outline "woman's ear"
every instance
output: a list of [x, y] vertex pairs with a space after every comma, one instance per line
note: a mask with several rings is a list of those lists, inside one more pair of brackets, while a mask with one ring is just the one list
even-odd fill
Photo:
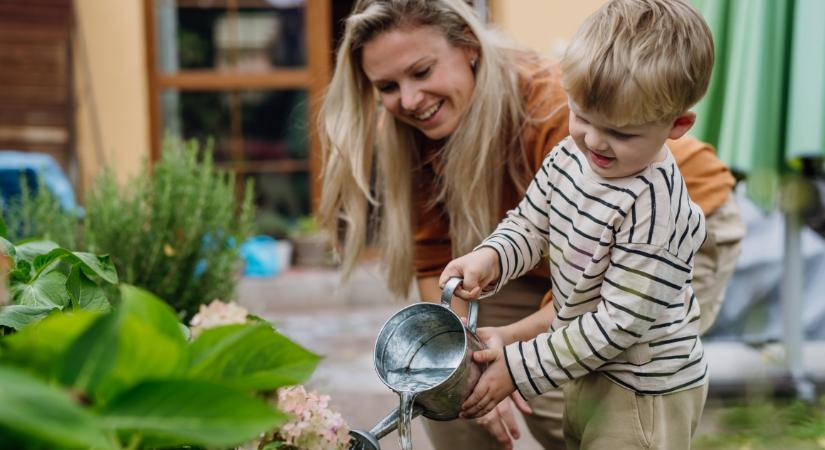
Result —
[[696, 119], [696, 113], [689, 111], [680, 115], [673, 120], [670, 131], [668, 135], [668, 139], [678, 139], [687, 133], [695, 123]]

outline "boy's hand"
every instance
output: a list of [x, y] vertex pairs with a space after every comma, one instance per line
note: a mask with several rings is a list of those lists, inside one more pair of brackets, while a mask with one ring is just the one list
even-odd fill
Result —
[[463, 404], [460, 417], [467, 418], [477, 418], [487, 414], [515, 390], [506, 365], [503, 354], [503, 348], [491, 348], [474, 352], [473, 357], [475, 361], [489, 363], [488, 367], [482, 375], [471, 394]]
[[439, 286], [443, 287], [450, 278], [459, 277], [463, 279], [461, 286], [455, 290], [454, 295], [465, 300], [469, 300], [478, 298], [483, 288], [499, 278], [498, 255], [494, 249], [483, 247], [475, 251], [453, 260], [446, 266], [439, 279]]

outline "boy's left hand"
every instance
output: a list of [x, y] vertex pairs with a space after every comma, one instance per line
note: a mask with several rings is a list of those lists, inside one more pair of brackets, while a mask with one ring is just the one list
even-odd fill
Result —
[[481, 376], [472, 393], [462, 405], [461, 418], [476, 418], [486, 415], [515, 390], [503, 354], [504, 349], [500, 347], [482, 350], [475, 352], [473, 357], [476, 362], [486, 362], [490, 364]]

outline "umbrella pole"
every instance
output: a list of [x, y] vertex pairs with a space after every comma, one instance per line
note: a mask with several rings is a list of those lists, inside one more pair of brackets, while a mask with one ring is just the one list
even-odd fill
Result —
[[815, 389], [812, 382], [805, 374], [802, 350], [804, 340], [803, 309], [803, 257], [801, 249], [801, 219], [798, 213], [794, 211], [785, 211], [783, 270], [781, 285], [781, 299], [785, 347], [787, 366], [797, 397], [805, 401], [811, 402], [815, 401]]

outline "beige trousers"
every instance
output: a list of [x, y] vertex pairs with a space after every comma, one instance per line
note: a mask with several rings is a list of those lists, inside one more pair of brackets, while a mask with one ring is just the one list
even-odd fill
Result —
[[629, 450], [642, 449], [665, 450], [689, 450], [703, 410], [708, 388], [707, 384], [687, 390], [665, 395], [639, 395], [612, 382], [597, 371], [572, 381], [563, 386], [566, 403], [564, 414], [564, 435], [568, 450]]
[[[730, 195], [724, 204], [706, 218], [707, 239], [695, 257], [694, 266], [693, 287], [700, 305], [701, 315], [700, 329], [702, 333], [709, 329], [718, 314], [727, 283], [735, 268], [745, 230], [734, 196]], [[531, 277], [525, 277], [508, 283], [496, 296], [480, 301], [479, 314], [479, 326], [501, 326], [520, 320], [536, 311], [544, 294], [550, 287], [549, 281]], [[562, 418], [564, 411], [564, 398], [561, 390], [554, 390], [534, 399], [529, 403], [535, 413], [524, 417], [531, 434], [547, 450], [562, 450], [566, 448], [562, 431]], [[446, 422], [438, 422], [424, 419], [425, 428], [436, 450], [473, 449], [500, 449], [499, 443], [482, 427], [471, 420], [457, 420]], [[621, 450], [617, 447], [610, 450]]]

